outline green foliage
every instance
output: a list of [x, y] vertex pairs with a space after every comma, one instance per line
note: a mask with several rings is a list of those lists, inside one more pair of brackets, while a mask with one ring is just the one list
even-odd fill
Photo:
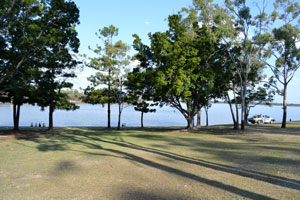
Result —
[[97, 89], [93, 87], [88, 86], [84, 91], [84, 96], [81, 98], [84, 102], [95, 105], [96, 104], [101, 104], [103, 105], [107, 103], [108, 102], [113, 103], [117, 103], [117, 100], [116, 95], [118, 92], [118, 90], [116, 88], [109, 90], [107, 88]]
[[[187, 21], [182, 19], [182, 15], [173, 15], [168, 17], [169, 23], [169, 30], [163, 33], [159, 32], [149, 35], [151, 43], [150, 47], [143, 44], [138, 36], [135, 35], [134, 47], [139, 53], [134, 57], [139, 60], [141, 68], [136, 69], [129, 77], [133, 79], [131, 82], [136, 84], [129, 87], [135, 88], [136, 93], [147, 99], [152, 95], [150, 99], [161, 104], [169, 104], [179, 110], [188, 121], [188, 126], [191, 127], [194, 116], [201, 107], [206, 104], [209, 99], [220, 95], [213, 88], [218, 87], [215, 83], [215, 73], [222, 63], [218, 62], [216, 51], [221, 47], [216, 40], [211, 40], [210, 32], [206, 26], [199, 27], [198, 23], [194, 23], [192, 27], [187, 26]], [[143, 80], [147, 80], [144, 85], [137, 84]], [[197, 37], [191, 37], [191, 32], [195, 33]], [[186, 108], [180, 104], [186, 103]]]
[[[35, 0], [25, 0], [23, 1], [3, 1], [0, 7], [0, 24], [1, 28], [0, 37], [0, 85], [0, 93], [2, 101], [7, 101], [19, 105], [26, 103], [38, 103], [42, 108], [50, 105], [52, 113], [56, 108], [61, 108], [72, 109], [76, 107], [67, 102], [65, 94], [61, 94], [61, 88], [72, 88], [72, 84], [68, 83], [66, 79], [74, 77], [74, 73], [70, 72], [78, 63], [73, 58], [71, 53], [78, 53], [79, 41], [75, 27], [79, 22], [79, 11], [74, 2], [62, 0], [41, 1]], [[2, 7], [3, 5], [8, 7]]]
[[43, 107], [51, 105], [55, 108], [64, 108], [68, 109], [76, 106], [71, 104], [67, 100], [67, 95], [62, 93], [62, 88], [71, 88], [72, 84], [66, 81], [75, 76], [72, 70], [79, 63], [72, 57], [71, 53], [78, 52], [79, 42], [76, 31], [74, 28], [79, 22], [79, 11], [74, 2], [56, 1], [51, 1], [49, 9], [45, 18], [54, 18], [56, 25], [50, 26], [47, 35], [50, 39], [43, 45], [43, 49], [39, 53], [40, 57], [36, 64], [39, 67], [41, 74], [36, 80], [38, 87], [38, 89], [41, 94], [45, 93], [48, 95], [41, 95], [38, 104]]
[[63, 90], [60, 92], [67, 94], [67, 95], [69, 99], [69, 100], [74, 101], [80, 101], [81, 99], [82, 97], [83, 99], [84, 93], [80, 91], [79, 91], [76, 89], [72, 89], [68, 90]]
[[[118, 36], [118, 29], [112, 25], [101, 29], [96, 34], [99, 38], [103, 40], [103, 47], [98, 45], [97, 45], [95, 49], [91, 49], [98, 56], [91, 58], [89, 58], [89, 62], [85, 64], [98, 72], [87, 79], [91, 82], [91, 86], [87, 87], [84, 92], [86, 96], [83, 98], [84, 102], [95, 104], [103, 104], [108, 103], [108, 126], [110, 129], [110, 104], [117, 102], [119, 105], [119, 119], [118, 128], [120, 128], [120, 118], [123, 108], [123, 104], [126, 99], [126, 95], [123, 90], [124, 82], [126, 79], [128, 71], [129, 71], [127, 67], [130, 62], [130, 58], [127, 54], [130, 48], [129, 46], [121, 41], [113, 42], [114, 37]], [[104, 89], [97, 89], [101, 86], [104, 86]]]
[[[118, 35], [118, 29], [112, 25], [109, 27], [104, 27], [103, 29], [99, 29], [99, 33], [97, 33], [98, 37], [104, 39], [104, 47], [98, 46], [93, 51], [99, 56], [91, 58], [90, 57], [90, 61], [85, 64], [94, 69], [98, 72], [87, 79], [91, 82], [93, 87], [88, 87], [86, 93], [89, 91], [91, 92], [96, 86], [105, 85], [110, 90], [123, 84], [124, 75], [126, 71], [123, 67], [129, 64], [130, 58], [126, 55], [129, 50], [129, 46], [120, 41], [113, 43], [113, 37]], [[111, 98], [107, 98], [108, 101]]]
[[[293, 78], [295, 73], [300, 67], [300, 48], [297, 46], [300, 40], [300, 7], [298, 1], [282, 0], [276, 0], [274, 4], [274, 10], [271, 15], [271, 19], [273, 23], [273, 28], [269, 38], [267, 39], [269, 46], [270, 47], [266, 48], [264, 56], [266, 65], [268, 65], [273, 72], [274, 76], [270, 78], [269, 83], [276, 89], [277, 93], [283, 96], [283, 113], [282, 128], [286, 128], [287, 106], [286, 98], [287, 96], [287, 89], [288, 85]], [[277, 86], [276, 82], [278, 82], [282, 85], [282, 89]], [[276, 61], [273, 63], [274, 59]]]
[[[150, 103], [146, 101], [152, 101], [153, 99], [153, 94], [155, 90], [151, 85], [154, 78], [152, 71], [152, 70], [143, 71], [143, 69], [139, 66], [135, 67], [133, 71], [128, 74], [127, 80], [125, 83], [127, 89], [128, 95], [128, 103], [130, 103], [135, 106], [134, 107], [135, 110], [141, 112], [141, 127], [143, 127], [143, 114], [146, 113], [150, 112], [154, 112], [157, 110], [150, 107], [158, 105], [157, 103]], [[138, 38], [137, 36], [134, 37]]]

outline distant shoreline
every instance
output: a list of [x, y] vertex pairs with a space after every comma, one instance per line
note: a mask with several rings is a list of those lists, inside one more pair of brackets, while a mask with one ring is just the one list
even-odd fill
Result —
[[[258, 104], [258, 105], [273, 106], [282, 106], [282, 104], [280, 103], [271, 103], [271, 105], [263, 104]], [[71, 103], [78, 104], [87, 104], [89, 103], [85, 103], [81, 101], [71, 100], [70, 101]], [[290, 107], [300, 107], [300, 104], [290, 103], [288, 103], [287, 106]], [[214, 104], [228, 104], [225, 102], [214, 102], [216, 103], [211, 103]], [[0, 104], [12, 104], [10, 103], [4, 103], [0, 102]]]
[[[282, 106], [282, 103], [271, 103], [271, 105], [263, 104], [258, 104], [258, 105], [273, 106]], [[290, 107], [300, 107], [300, 104], [290, 103], [288, 103], [287, 106]], [[225, 102], [215, 102], [217, 103], [212, 103], [215, 104], [228, 104]]]

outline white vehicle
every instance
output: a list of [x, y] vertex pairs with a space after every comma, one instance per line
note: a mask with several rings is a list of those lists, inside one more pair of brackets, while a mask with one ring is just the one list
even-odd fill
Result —
[[258, 124], [263, 123], [263, 118], [261, 114], [259, 115], [254, 115], [253, 117], [249, 118], [248, 119], [249, 122], [253, 124], [257, 123]]
[[249, 118], [248, 119], [249, 122], [253, 124], [257, 123], [258, 124], [264, 123], [267, 124], [267, 123], [271, 124], [275, 122], [275, 119], [267, 115], [263, 115], [261, 114], [259, 115], [254, 115], [253, 117]]
[[275, 122], [275, 119], [269, 116], [265, 115], [263, 115], [263, 121], [265, 124], [269, 123], [267, 124], [271, 124]]

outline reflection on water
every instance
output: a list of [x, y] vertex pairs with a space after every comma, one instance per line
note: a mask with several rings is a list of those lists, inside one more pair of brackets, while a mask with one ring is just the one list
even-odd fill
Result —
[[[107, 106], [84, 104], [78, 104], [80, 109], [73, 111], [58, 110], [54, 112], [54, 126], [107, 126]], [[175, 109], [167, 106], [162, 108], [158, 107], [156, 113], [149, 113], [144, 115], [144, 126], [186, 126], [186, 119]], [[21, 107], [20, 126], [28, 126], [32, 123], [43, 123], [48, 124], [48, 107], [43, 111], [41, 111], [40, 107], [29, 105], [24, 105]], [[209, 111], [209, 125], [222, 124], [231, 124], [232, 120], [230, 110], [228, 104], [213, 104]], [[280, 122], [282, 118], [282, 106], [257, 106], [251, 109], [250, 116], [257, 114], [265, 114], [275, 118], [276, 122]], [[135, 111], [132, 106], [129, 106], [123, 110], [122, 119], [122, 123], [126, 123], [126, 126], [140, 126], [140, 112]], [[13, 126], [12, 105], [8, 104], [0, 104], [0, 126]], [[288, 107], [288, 119], [296, 120], [300, 120], [300, 107]], [[118, 112], [118, 105], [112, 105], [112, 114], [111, 118], [112, 122], [112, 126], [117, 126]], [[203, 126], [205, 123], [205, 112], [202, 112], [201, 121]]]

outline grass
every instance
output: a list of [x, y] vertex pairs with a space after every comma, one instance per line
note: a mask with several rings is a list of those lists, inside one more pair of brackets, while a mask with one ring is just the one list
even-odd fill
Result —
[[278, 124], [268, 125], [254, 125], [249, 127], [246, 132], [233, 131], [230, 126], [216, 126], [191, 132], [183, 132], [175, 128], [147, 129], [130, 128], [120, 131], [97, 128], [59, 128], [52, 132], [48, 132], [35, 129], [25, 129], [13, 139], [6, 130], [1, 132], [0, 139], [0, 199], [114, 199], [118, 200], [145, 199], [265, 199], [299, 199], [300, 192], [300, 122], [288, 123], [288, 129], [280, 129]]

